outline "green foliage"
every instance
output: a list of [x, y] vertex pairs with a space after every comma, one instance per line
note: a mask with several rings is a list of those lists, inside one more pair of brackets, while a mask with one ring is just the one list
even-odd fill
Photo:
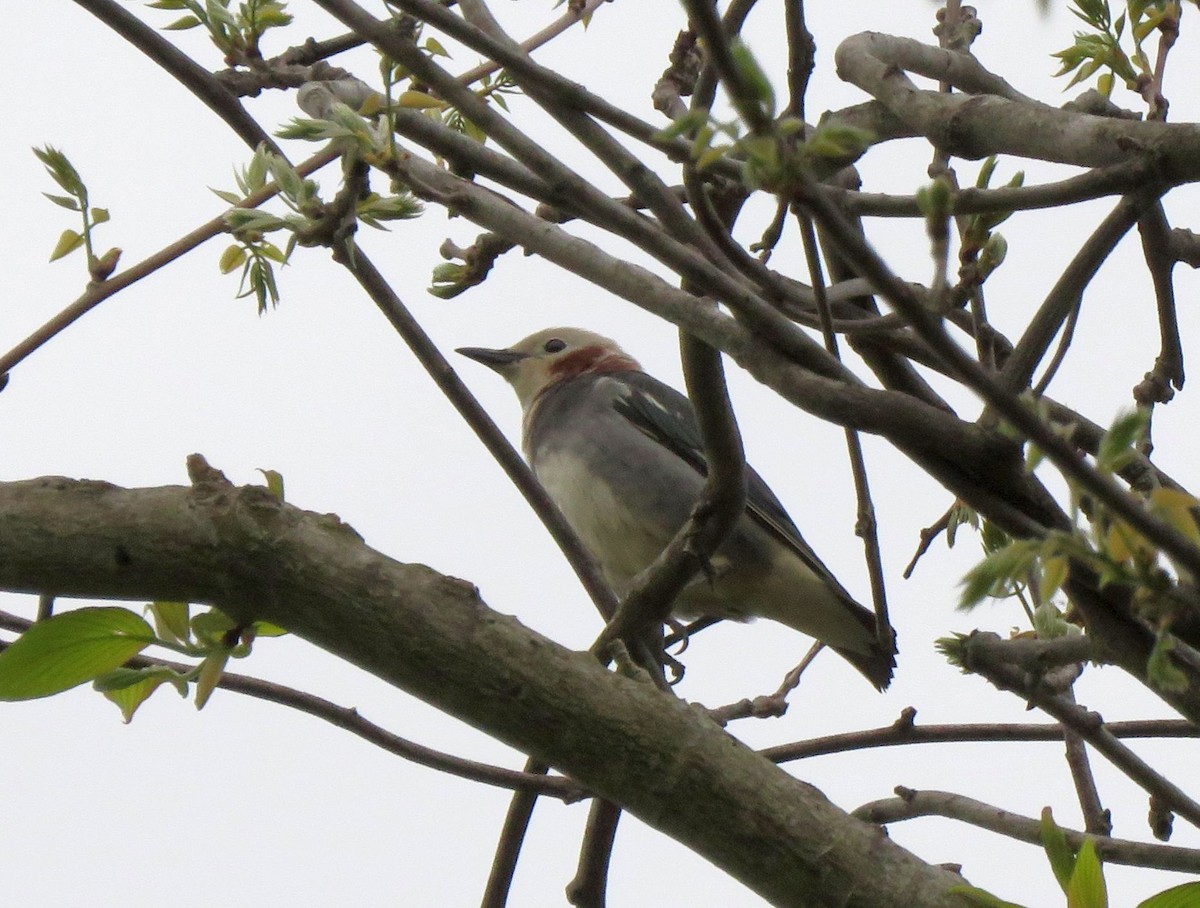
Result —
[[[256, 208], [236, 207], [225, 213], [226, 225], [237, 241], [222, 252], [218, 265], [223, 274], [242, 269], [238, 298], [254, 295], [260, 315], [270, 306], [278, 306], [279, 294], [273, 265], [285, 265], [297, 245], [310, 245], [331, 241], [330, 225], [326, 219], [328, 208], [319, 196], [319, 187], [314, 181], [302, 178], [287, 161], [260, 145], [248, 165], [234, 175], [239, 193], [215, 191], [220, 198], [234, 204], [266, 187], [268, 175], [278, 187], [280, 197], [292, 213], [280, 216]], [[411, 194], [403, 192], [385, 198], [371, 193], [357, 203], [356, 210], [362, 222], [383, 229], [380, 221], [414, 217], [422, 211], [421, 205]], [[342, 129], [341, 135], [350, 135], [347, 124], [371, 124], [344, 105], [336, 105], [341, 126], [329, 121], [296, 121], [300, 124], [317, 124], [321, 131]], [[268, 240], [266, 234], [283, 231], [289, 235], [284, 250]]]
[[63, 152], [47, 145], [42, 148], [33, 149], [35, 155], [45, 166], [50, 176], [67, 195], [42, 193], [55, 205], [80, 214], [82, 221], [82, 231], [68, 229], [63, 231], [50, 255], [50, 262], [68, 255], [79, 248], [85, 248], [89, 276], [92, 281], [104, 281], [115, 269], [122, 251], [113, 247], [98, 258], [94, 253], [92, 241], [93, 231], [96, 226], [111, 219], [107, 209], [90, 206], [88, 190], [78, 172]]
[[[196, 708], [202, 707], [215, 687], [229, 658], [242, 658], [250, 654], [253, 641], [257, 636], [278, 636], [285, 631], [264, 621], [242, 628], [220, 610], [209, 609], [193, 615], [188, 603], [159, 601], [146, 606], [154, 627], [133, 610], [119, 607], [86, 607], [56, 615], [37, 622], [0, 653], [0, 702], [53, 696], [91, 680], [95, 689], [119, 707], [126, 723], [131, 720], [138, 707], [165, 683], [186, 697], [190, 683], [196, 683]], [[164, 665], [129, 666], [125, 663], [152, 645], [201, 660], [198, 665], [181, 671]]]
[[1193, 908], [1200, 903], [1200, 882], [1190, 882], [1176, 886], [1150, 897], [1139, 904], [1136, 908]]
[[[1128, 0], [1123, 11], [1114, 20], [1108, 0], [1074, 0], [1072, 12], [1089, 27], [1089, 31], [1076, 32], [1073, 45], [1054, 54], [1062, 63], [1058, 76], [1074, 72], [1067, 89], [1098, 73], [1097, 88], [1105, 97], [1110, 97], [1117, 78], [1128, 88], [1137, 91], [1140, 80], [1152, 78], [1153, 67], [1144, 48], [1145, 40], [1166, 23], [1178, 24], [1180, 10], [1178, 0]], [[1126, 26], [1130, 33], [1126, 41]]]
[[261, 58], [260, 39], [267, 30], [289, 25], [293, 18], [286, 10], [287, 3], [276, 0], [246, 0], [235, 10], [230, 9], [232, 0], [157, 0], [146, 5], [151, 8], [168, 11], [187, 11], [185, 15], [164, 26], [164, 30], [186, 30], [203, 26], [208, 32], [210, 38], [230, 62], [241, 62]]
[[730, 52], [741, 81], [751, 91], [751, 96], [739, 100], [751, 102], [758, 107], [758, 116], [769, 121], [775, 117], [776, 104], [774, 90], [768, 77], [757, 61], [747, 45], [737, 38], [730, 41]]
[[6, 701], [38, 698], [60, 693], [115, 669], [155, 641], [153, 630], [141, 617], [128, 609], [113, 607], [91, 607], [56, 615], [38, 622], [0, 653], [0, 700]]
[[863, 154], [875, 138], [871, 132], [836, 122], [823, 122], [806, 136], [804, 123], [795, 117], [783, 117], [771, 123], [768, 131], [745, 135], [740, 120], [720, 121], [708, 111], [696, 109], [683, 114], [657, 135], [662, 141], [685, 136], [690, 137], [692, 143], [690, 151], [693, 167], [702, 171], [725, 159], [736, 161], [741, 165], [743, 183], [751, 190], [763, 189], [784, 196], [793, 195], [798, 175], [803, 173], [820, 180], [851, 164]]
[[282, 502], [285, 500], [284, 479], [282, 474], [277, 470], [259, 468], [259, 472], [261, 472], [266, 480], [267, 488], [278, 501]]
[[[1108, 908], [1107, 892], [1102, 863], [1097, 855], [1094, 839], [1086, 838], [1077, 853], [1070, 845], [1065, 834], [1055, 823], [1050, 807], [1042, 810], [1041, 823], [1042, 843], [1052, 870], [1066, 898], [1066, 908]], [[1152, 896], [1140, 903], [1136, 908], [1192, 908], [1200, 903], [1200, 883], [1192, 882], [1176, 886]], [[1004, 900], [980, 888], [971, 886], [958, 886], [950, 890], [963, 897], [966, 903], [979, 908], [1022, 908], [1022, 906]]]
[[[1142, 617], [1157, 629], [1156, 641], [1147, 663], [1147, 679], [1160, 690], [1178, 690], [1185, 680], [1173, 661], [1170, 628], [1180, 607], [1173, 592], [1177, 583], [1158, 549], [1131, 525], [1098, 502], [1089, 500], [1086, 509], [1079, 504], [1086, 496], [1069, 481], [1075, 527], [1069, 531], [1055, 531], [1037, 539], [1013, 539], [986, 520], [979, 524], [981, 540], [986, 556], [964, 576], [959, 608], [971, 609], [987, 598], [1018, 598], [1039, 637], [1048, 638], [1076, 632], [1052, 601], [1067, 579], [1072, 563], [1092, 569], [1102, 584], [1119, 583], [1134, 590], [1133, 602]], [[1111, 476], [1129, 464], [1145, 436], [1149, 416], [1142, 410], [1120, 414], [1100, 441], [1095, 460], [1098, 471]], [[1154, 488], [1143, 496], [1146, 510], [1200, 546], [1200, 500], [1178, 489]], [[949, 542], [953, 544], [952, 529], [973, 521], [960, 507], [951, 516], [947, 529]]]

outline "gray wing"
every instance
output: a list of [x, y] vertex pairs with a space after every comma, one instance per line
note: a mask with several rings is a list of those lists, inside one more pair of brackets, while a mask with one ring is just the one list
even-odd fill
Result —
[[[703, 476], [707, 477], [707, 466], [701, 437], [692, 406], [686, 396], [645, 373], [629, 372], [620, 375], [619, 379], [631, 392], [615, 401], [614, 407], [618, 413], [645, 434], [673, 452]], [[784, 545], [793, 550], [809, 568], [849, 601], [854, 601], [806, 542], [781, 503], [758, 473], [747, 464], [747, 512], [752, 519]]]

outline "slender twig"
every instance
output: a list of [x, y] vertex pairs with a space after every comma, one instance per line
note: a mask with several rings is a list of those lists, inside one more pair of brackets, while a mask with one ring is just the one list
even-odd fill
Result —
[[757, 93], [735, 62], [730, 42], [731, 32], [717, 15], [716, 5], [709, 0], [683, 0], [691, 26], [703, 42], [708, 60], [725, 86], [731, 103], [752, 134], [763, 134], [771, 130], [771, 123]]
[[1033, 372], [1068, 316], [1080, 303], [1084, 290], [1120, 240], [1133, 226], [1146, 208], [1158, 201], [1151, 195], [1142, 193], [1122, 198], [1075, 255], [1028, 324], [1022, 336], [1007, 359], [999, 377], [999, 385], [1014, 395], [1029, 385]]
[[1182, 389], [1184, 381], [1184, 359], [1179, 327], [1172, 276], [1175, 260], [1170, 251], [1170, 228], [1161, 201], [1144, 213], [1138, 222], [1144, 259], [1151, 277], [1157, 307], [1160, 338], [1160, 351], [1153, 368], [1146, 378], [1144, 393], [1135, 392], [1135, 398], [1140, 403], [1168, 402], [1175, 389]]
[[[1056, 723], [979, 723], [914, 725], [916, 710], [908, 706], [894, 724], [864, 730], [842, 733], [769, 747], [758, 751], [765, 757], [777, 763], [874, 748], [928, 744], [990, 742], [1022, 743], [1027, 742], [1061, 742], [1065, 739], [1063, 725]], [[1108, 731], [1116, 738], [1200, 738], [1200, 728], [1185, 720], [1134, 720], [1106, 724]]]
[[[1092, 769], [1084, 740], [1074, 731], [1064, 728], [1065, 759], [1071, 774], [1084, 821], [1084, 827], [1087, 832], [1095, 835], [1110, 836], [1112, 832], [1111, 812], [1104, 808]], [[1070, 702], [1075, 703], [1075, 694], [1072, 686], [1063, 693], [1063, 697]]]
[[394, 291], [360, 248], [355, 247], [352, 256], [339, 256], [339, 261], [349, 270], [399, 334], [439, 388], [476, 434], [541, 520], [568, 560], [601, 615], [608, 619], [614, 613], [616, 605], [613, 595], [591, 555], [579, 541], [560, 512], [517, 452], [473, 396]]
[[723, 726], [734, 720], [745, 718], [778, 718], [786, 714], [788, 706], [787, 699], [788, 695], [799, 686], [803, 674], [817, 656], [825, 647], [824, 643], [816, 640], [802, 660], [785, 675], [779, 686], [773, 693], [739, 701], [722, 707], [709, 708], [708, 712], [712, 719]]
[[[955, 793], [928, 790], [922, 791], [897, 787], [898, 798], [877, 801], [860, 807], [852, 813], [864, 821], [883, 824], [925, 816], [942, 816], [968, 823], [1029, 844], [1041, 845], [1041, 822]], [[1110, 838], [1064, 829], [1068, 844], [1077, 851], [1087, 839], [1093, 843], [1099, 858], [1104, 862], [1157, 869], [1195, 873], [1200, 871], [1200, 850]]]
[[[895, 651], [895, 633], [890, 624], [881, 553], [878, 539], [877, 524], [860, 437], [854, 429], [848, 427], [843, 429], [850, 462], [857, 503], [856, 534], [862, 539], [872, 594], [876, 622], [875, 633], [880, 644], [889, 652]], [[838, 343], [832, 327], [832, 317], [825, 293], [825, 282], [818, 251], [818, 242], [811, 218], [801, 212], [799, 220], [802, 241], [811, 284], [821, 319], [824, 342], [831, 356], [840, 359]]]
[[[532, 794], [544, 794], [570, 802], [580, 799], [585, 793], [568, 779], [529, 772], [519, 772], [458, 757], [435, 750], [396, 735], [362, 717], [355, 708], [341, 706], [316, 695], [254, 677], [225, 671], [216, 685], [222, 689], [291, 708], [323, 720], [353, 734], [396, 756], [468, 780]], [[124, 663], [128, 668], [165, 667], [181, 674], [194, 670], [194, 666], [139, 654]], [[34, 622], [0, 610], [0, 627], [20, 633], [32, 626]], [[0, 652], [10, 644], [0, 641]]]
[[[518, 860], [538, 796], [533, 790], [517, 791], [511, 800], [501, 831], [492, 865], [481, 902], [481, 908], [505, 908]], [[528, 774], [545, 774], [549, 769], [548, 765], [530, 757], [523, 770]]]
[[580, 856], [576, 875], [566, 887], [567, 901], [578, 908], [604, 908], [606, 900], [607, 879], [616, 832], [622, 808], [610, 802], [598, 798], [592, 804], [581, 845]]
[[[116, 293], [187, 253], [208, 240], [227, 231], [228, 227], [222, 214], [203, 224], [179, 239], [138, 263], [115, 274], [100, 283], [91, 283], [82, 295], [26, 338], [0, 357], [0, 376], [7, 372], [86, 313]], [[332, 149], [324, 149], [296, 166], [297, 173], [305, 177], [338, 158], [341, 153]], [[256, 208], [281, 191], [274, 182], [269, 184], [232, 207]]]
[[1085, 461], [1035, 413], [1016, 397], [1010, 389], [985, 372], [949, 337], [940, 321], [920, 304], [908, 286], [897, 278], [873, 249], [868, 246], [817, 185], [804, 175], [798, 175], [798, 182], [805, 184], [803, 202], [814, 214], [863, 276], [868, 277], [895, 308], [908, 318], [916, 331], [944, 360], [954, 375], [1021, 433], [1040, 447], [1050, 461], [1067, 477], [1108, 505], [1119, 516], [1153, 542], [1181, 568], [1200, 576], [1200, 550], [1182, 533], [1150, 514], [1139, 499], [1131, 495], [1110, 477], [1101, 473]]
[[[568, 4], [567, 11], [559, 18], [520, 43], [521, 50], [527, 54], [543, 46], [578, 23], [583, 21], [603, 5], [608, 0], [587, 0], [577, 8], [574, 4]], [[463, 73], [458, 78], [466, 84], [470, 84], [501, 69], [503, 65], [494, 60], [489, 60]]]
[[989, 657], [982, 650], [975, 654], [967, 652], [967, 668], [982, 675], [995, 686], [1016, 693], [1052, 716], [1093, 746], [1124, 774], [1150, 794], [1160, 799], [1168, 808], [1200, 828], [1200, 805], [1180, 788], [1151, 767], [1148, 763], [1112, 735], [1098, 715], [1059, 696], [1047, 692], [1037, 684], [1030, 685], [1030, 677], [1022, 670]]
[[807, 29], [803, 0], [785, 0], [783, 11], [788, 51], [787, 83], [788, 87], [788, 102], [785, 113], [801, 120], [805, 119], [805, 100], [810, 78], [815, 67], [816, 44], [813, 34]]
[[955, 510], [959, 505], [956, 501], [931, 525], [922, 529], [919, 534], [919, 540], [917, 548], [901, 576], [905, 579], [909, 579], [912, 575], [918, 562], [928, 549], [934, 540], [943, 532], [947, 530], [951, 518]]
[[355, 33], [348, 33], [319, 41], [311, 37], [302, 44], [289, 48], [278, 56], [267, 61], [267, 65], [278, 62], [288, 65], [309, 66], [317, 62], [361, 46], [365, 43], [364, 39]]
[[220, 117], [252, 149], [262, 144], [281, 157], [285, 157], [270, 135], [249, 115], [236, 96], [230, 93], [214, 75], [175, 47], [160, 34], [148, 26], [114, 0], [74, 0], [77, 4], [94, 15], [149, 57], [181, 83]]
[[[957, 214], [991, 213], [1056, 208], [1113, 195], [1122, 195], [1145, 186], [1152, 167], [1143, 158], [1137, 158], [1094, 170], [1055, 182], [1015, 187], [1006, 186], [987, 189], [968, 187], [959, 190], [954, 196], [954, 209]], [[916, 196], [864, 192], [847, 189], [829, 189], [839, 206], [849, 214], [866, 216], [919, 218], [924, 216]]]

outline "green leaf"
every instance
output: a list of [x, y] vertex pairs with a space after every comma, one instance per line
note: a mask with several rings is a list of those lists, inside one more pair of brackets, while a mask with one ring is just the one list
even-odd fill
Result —
[[1174, 646], [1174, 640], [1165, 629], [1159, 631], [1147, 663], [1147, 679], [1154, 688], [1167, 692], [1182, 692], [1188, 689], [1187, 675], [1171, 661], [1170, 654]]
[[191, 630], [196, 639], [203, 644], [223, 646], [227, 634], [236, 628], [236, 623], [227, 615], [215, 607], [192, 617], [190, 623]]
[[0, 654], [0, 700], [12, 701], [49, 696], [69, 689], [115, 669], [154, 641], [153, 630], [147, 622], [130, 610], [117, 607], [89, 607], [57, 615], [35, 624]]
[[63, 152], [48, 145], [40, 149], [33, 149], [35, 156], [45, 165], [48, 172], [59, 186], [72, 195], [79, 197], [86, 194], [86, 189], [80, 176]]
[[1149, 420], [1149, 411], [1143, 407], [1118, 415], [1112, 425], [1101, 439], [1096, 456], [1097, 467], [1103, 471], [1114, 472], [1126, 463], [1132, 454], [1132, 448], [1144, 434]]
[[259, 472], [263, 474], [266, 480], [268, 489], [277, 500], [284, 501], [284, 480], [282, 474], [277, 471], [268, 469], [258, 468]]
[[875, 134], [867, 130], [835, 122], [825, 125], [819, 125], [804, 145], [805, 152], [812, 156], [844, 161], [854, 160], [861, 156], [877, 138]]
[[740, 74], [754, 93], [754, 99], [759, 103], [765, 116], [769, 119], [773, 119], [775, 114], [775, 100], [774, 91], [769, 79], [747, 46], [741, 40], [735, 39], [730, 43], [730, 50], [734, 63]]
[[163, 684], [166, 679], [159, 677], [145, 677], [132, 684], [118, 688], [103, 691], [104, 697], [117, 706], [121, 711], [123, 720], [126, 724], [130, 723], [137, 709]]
[[1200, 882], [1189, 882], [1165, 890], [1150, 897], [1139, 904], [1136, 908], [1193, 908], [1200, 903]]
[[1042, 639], [1053, 639], [1079, 633], [1078, 628], [1066, 621], [1061, 611], [1051, 602], [1044, 602], [1033, 612], [1033, 625], [1038, 637]]
[[1062, 830], [1054, 821], [1051, 808], [1046, 806], [1041, 813], [1041, 840], [1052, 870], [1061, 888], [1066, 893], [1075, 870], [1076, 858]]
[[108, 209], [95, 207], [91, 209], [90, 214], [93, 225], [97, 225], [109, 221], [111, 216]]
[[186, 30], [202, 25], [201, 21], [193, 15], [186, 15], [163, 27], [163, 30]]
[[201, 664], [196, 683], [195, 704], [197, 710], [203, 709], [223, 674], [224, 669], [230, 655], [229, 649], [222, 649], [209, 654]]
[[99, 677], [93, 683], [93, 687], [121, 709], [124, 722], [129, 723], [139, 706], [144, 702], [164, 683], [171, 683], [182, 696], [187, 696], [188, 685], [184, 677], [166, 666], [148, 666], [140, 669], [120, 668]]
[[1075, 861], [1075, 867], [1066, 891], [1068, 908], [1108, 908], [1106, 886], [1100, 861], [1096, 854], [1093, 839], [1085, 840]]
[[986, 598], [1005, 598], [1013, 594], [1014, 588], [1025, 584], [1030, 568], [1036, 560], [1037, 552], [1031, 540], [1020, 540], [988, 554], [983, 561], [973, 567], [964, 577], [958, 609], [969, 610]]
[[241, 245], [234, 244], [227, 247], [223, 252], [219, 259], [218, 265], [219, 269], [222, 274], [228, 274], [243, 266], [247, 259], [247, 255], [245, 250]]
[[291, 632], [277, 625], [264, 621], [256, 621], [251, 626], [251, 630], [255, 637], [277, 637], [287, 635]]
[[77, 198], [55, 195], [48, 193], [43, 193], [44, 196], [55, 204], [72, 211], [79, 211], [80, 207]]
[[977, 513], [967, 505], [957, 500], [951, 511], [947, 522], [946, 533], [948, 549], [954, 547], [958, 528], [964, 524], [978, 529], [979, 523]]
[[181, 643], [187, 643], [190, 639], [189, 617], [190, 611], [190, 605], [186, 602], [164, 601], [156, 601], [147, 606], [154, 621], [158, 636], [165, 640], [174, 640]]
[[69, 254], [83, 245], [84, 241], [83, 235], [76, 231], [68, 229], [63, 231], [50, 256], [49, 261], [55, 261]]

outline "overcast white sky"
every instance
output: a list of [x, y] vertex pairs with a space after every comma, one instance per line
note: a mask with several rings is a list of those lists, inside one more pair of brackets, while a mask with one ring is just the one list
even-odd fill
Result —
[[[57, 473], [137, 486], [184, 483], [184, 457], [198, 451], [238, 483], [261, 482], [257, 467], [282, 471], [292, 504], [341, 516], [382, 552], [476, 582], [487, 602], [568, 646], [585, 648], [599, 628], [590, 606], [540, 527], [357, 286], [319, 250], [301, 250], [280, 277], [284, 303], [261, 318], [217, 267], [219, 240], [117, 296], [21, 365], [0, 400], [0, 481]], [[4, 808], [0, 834], [7, 902], [14, 905], [178, 906], [469, 905], [478, 902], [508, 795], [404, 763], [310, 717], [219, 691], [204, 712], [162, 691], [125, 727], [115, 709], [87, 687], [48, 701], [3, 705]], [[75, 298], [85, 282], [81, 258], [46, 265], [47, 254], [72, 217], [39, 195], [54, 188], [29, 149], [48, 142], [65, 150], [114, 219], [98, 235], [133, 263], [223, 210], [207, 187], [227, 188], [249, 152], [206, 108], [113, 33], [71, 3], [6, 5], [9, 72], [0, 164], [7, 210], [0, 247], [0, 348], [6, 349]], [[949, 495], [871, 438], [867, 440], [901, 656], [894, 686], [879, 696], [836, 657], [817, 660], [785, 718], [732, 729], [756, 746], [889, 723], [911, 704], [924, 722], [1035, 720], [1013, 699], [946, 666], [931, 648], [935, 637], [980, 626], [1005, 631], [1020, 618], [1004, 604], [956, 614], [956, 582], [977, 553], [971, 538], [949, 553], [939, 540], [909, 582], [899, 578], [923, 528], [948, 507]], [[505, 256], [484, 286], [448, 303], [424, 293], [444, 236], [466, 247], [479, 231], [434, 209], [422, 219], [361, 242], [440, 344], [502, 346], [550, 324], [580, 325], [615, 336], [656, 375], [679, 384], [673, 329], [532, 257]], [[846, 809], [889, 795], [894, 785], [954, 790], [1029, 816], [1049, 803], [1065, 826], [1080, 822], [1059, 745], [962, 746], [891, 749], [811, 760], [792, 769]], [[859, 598], [869, 599], [840, 432], [782, 405], [740, 373], [731, 377], [751, 460], [768, 479], [820, 554]], [[1153, 309], [1132, 238], [1087, 295], [1076, 353], [1053, 390], [1103, 423], [1129, 402], [1129, 390], [1154, 360]], [[265, 640], [237, 670], [289, 683], [352, 707], [399, 734], [457, 754], [519, 767], [521, 756], [296, 639]], [[649, 94], [683, 17], [677, 4], [623, 1], [603, 6], [588, 31], [573, 30], [538, 57], [652, 120]], [[612, 905], [756, 906], [759, 898], [659, 834], [626, 817], [619, 832], [609, 889]], [[713, 706], [769, 691], [809, 644], [795, 633], [764, 623], [711, 630], [690, 647], [681, 695]], [[1031, 906], [1062, 903], [1041, 851], [939, 819], [895, 825], [891, 835], [929, 861], [960, 863], [974, 883]], [[1060, 216], [1017, 215], [1007, 227], [1011, 259], [989, 286], [989, 312], [1002, 328], [1018, 326], [1110, 203], [1101, 201]], [[1063, 11], [1041, 20], [1029, 0], [980, 1], [979, 57], [1025, 92], [1055, 104], [1064, 99], [1049, 54], [1069, 43], [1074, 20]], [[832, 74], [832, 53], [840, 38], [865, 28], [928, 39], [935, 6], [923, 0], [808, 2], [820, 58], [808, 109], [813, 113], [864, 100]], [[562, 905], [587, 807], [539, 805], [511, 904]], [[1079, 698], [1111, 719], [1167, 715], [1156, 700], [1110, 669], [1087, 673]], [[1155, 423], [1161, 465], [1193, 488], [1195, 404], [1184, 394]], [[914, 141], [862, 166], [868, 189], [908, 191], [922, 179], [929, 151]], [[1189, 8], [1167, 86], [1173, 121], [1196, 120], [1194, 28], [1200, 21]], [[1096, 772], [1119, 837], [1145, 838], [1145, 797], [1095, 757]], [[920, 226], [874, 222], [869, 230], [905, 276], [924, 281], [931, 271]], [[520, 415], [512, 392], [486, 369], [462, 360], [460, 371], [513, 439]], [[762, 4], [747, 35], [781, 85], [778, 4]], [[494, 9], [519, 37], [537, 31], [553, 14], [551, 0], [496, 0]], [[1176, 879], [1109, 867], [1112, 905], [1131, 905]], [[1180, 783], [1194, 778], [1200, 743], [1136, 744]], [[518, 98], [513, 115], [538, 125], [542, 141], [616, 193], [621, 190]], [[344, 31], [307, 2], [292, 3], [298, 25], [266, 50]], [[1197, 335], [1194, 276], [1181, 269], [1178, 284], [1185, 341]], [[288, 95], [248, 102], [268, 129], [297, 114]], [[197, 30], [171, 36], [212, 69], [221, 61]], [[364, 50], [336, 61], [373, 80], [376, 58]], [[0, 608], [33, 614], [28, 598], [0, 595]], [[1200, 834], [1179, 822], [1175, 843], [1200, 847]], [[165, 25], [174, 15], [128, 4], [149, 22]], [[1194, 226], [1181, 199], [1170, 206], [1175, 226]], [[793, 241], [776, 262], [795, 274]], [[467, 70], [477, 58], [460, 51], [453, 68]], [[1003, 160], [999, 178], [1025, 165]]]

